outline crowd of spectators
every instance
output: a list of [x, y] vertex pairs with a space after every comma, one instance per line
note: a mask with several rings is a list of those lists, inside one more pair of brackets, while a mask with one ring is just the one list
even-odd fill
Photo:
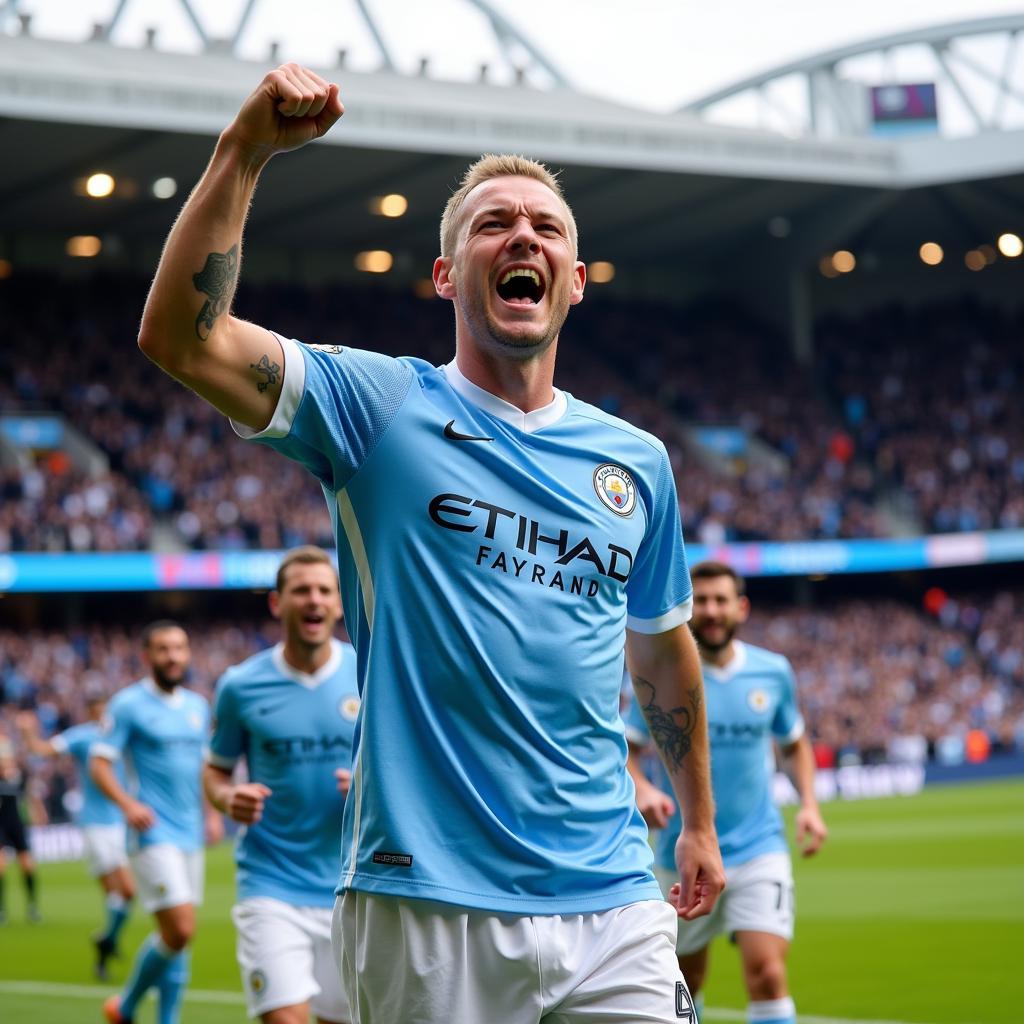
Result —
[[[964, 749], [971, 734], [981, 735], [990, 752], [1024, 752], [1024, 591], [1002, 591], [981, 595], [944, 596], [928, 610], [892, 600], [848, 601], [812, 607], [759, 607], [740, 636], [788, 655], [797, 673], [800, 699], [820, 766], [916, 760], [958, 761], [968, 756]], [[94, 625], [76, 629], [27, 631], [0, 630], [0, 732], [15, 736], [14, 716], [18, 710], [34, 710], [46, 735], [82, 720], [86, 696], [110, 693], [144, 675], [136, 630]], [[190, 685], [208, 697], [222, 671], [277, 639], [279, 627], [270, 621], [240, 615], [229, 621], [186, 621], [194, 650]], [[63, 817], [74, 782], [68, 763], [33, 764], [34, 782], [54, 821]]]
[[[873, 537], [893, 533], [892, 508], [902, 511], [901, 529], [942, 532], [1024, 525], [1024, 412], [1015, 397], [1024, 381], [1024, 351], [1015, 341], [1021, 317], [964, 303], [912, 313], [898, 308], [818, 325], [815, 358], [809, 367], [795, 364], [781, 336], [731, 310], [688, 311], [651, 304], [618, 304], [599, 296], [574, 310], [564, 332], [558, 383], [572, 393], [651, 430], [666, 441], [676, 473], [685, 533], [702, 541]], [[0, 313], [9, 331], [0, 354], [0, 406], [6, 411], [58, 411], [107, 457], [109, 471], [87, 475], [60, 452], [44, 453], [28, 469], [0, 468], [0, 551], [277, 548], [300, 542], [330, 543], [330, 523], [321, 490], [308, 474], [272, 453], [237, 439], [226, 420], [147, 362], [134, 346], [145, 282], [123, 280], [54, 281], [23, 276], [0, 281]], [[278, 287], [241, 288], [236, 306], [240, 314], [304, 340], [422, 356], [437, 364], [451, 359], [451, 314], [446, 304], [371, 289]], [[729, 460], [709, 458], [687, 429], [696, 424], [726, 424], [741, 429], [757, 449]]]
[[1024, 349], [1020, 339], [1024, 321], [1019, 313], [969, 302], [933, 305], [914, 311], [894, 307], [848, 320], [833, 320], [820, 326], [818, 337], [827, 386], [843, 415], [851, 440], [881, 479], [889, 481], [904, 495], [926, 531], [939, 533], [1024, 527], [1024, 410], [1019, 399], [1024, 382]]
[[753, 642], [785, 653], [794, 665], [803, 710], [822, 764], [963, 758], [965, 740], [974, 730], [983, 733], [990, 748], [997, 751], [1024, 751], [1024, 593], [1003, 592], [946, 599], [930, 614], [894, 600], [851, 601], [832, 608], [789, 608], [756, 610], [743, 634]]

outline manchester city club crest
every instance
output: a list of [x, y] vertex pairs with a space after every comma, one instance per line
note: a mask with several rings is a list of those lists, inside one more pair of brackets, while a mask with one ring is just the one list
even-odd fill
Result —
[[343, 718], [350, 721], [354, 721], [358, 716], [360, 705], [360, 701], [359, 697], [353, 695], [349, 695], [342, 700], [338, 706], [339, 712]]
[[630, 474], [622, 467], [612, 464], [602, 464], [594, 472], [594, 486], [598, 497], [605, 506], [617, 514], [624, 517], [631, 515], [636, 505], [636, 487]]
[[266, 977], [263, 971], [259, 969], [255, 969], [250, 974], [249, 978], [250, 986], [253, 992], [259, 994], [266, 988]]
[[752, 689], [747, 696], [747, 703], [752, 710], [759, 713], [763, 713], [767, 711], [769, 706], [769, 698], [767, 693], [761, 689]]

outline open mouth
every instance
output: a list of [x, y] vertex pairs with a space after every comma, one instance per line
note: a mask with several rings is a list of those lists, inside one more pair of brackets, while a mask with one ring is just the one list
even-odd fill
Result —
[[313, 614], [309, 614], [304, 616], [303, 617], [303, 623], [308, 626], [317, 626], [323, 623], [325, 616]]
[[545, 294], [545, 284], [539, 273], [531, 268], [520, 267], [511, 269], [504, 273], [498, 283], [497, 290], [499, 297], [506, 302], [513, 305], [533, 305], [539, 303]]

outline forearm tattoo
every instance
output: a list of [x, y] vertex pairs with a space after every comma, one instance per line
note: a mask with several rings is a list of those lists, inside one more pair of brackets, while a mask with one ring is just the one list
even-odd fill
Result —
[[665, 710], [655, 702], [656, 689], [648, 680], [634, 676], [635, 688], [652, 737], [665, 759], [670, 771], [678, 770], [692, 747], [692, 737], [697, 725], [699, 712], [702, 705], [702, 693], [700, 687], [687, 690], [686, 695], [689, 706], [681, 706]]
[[209, 297], [197, 315], [195, 325], [196, 333], [200, 340], [207, 340], [217, 318], [227, 310], [235, 289], [238, 270], [238, 248], [237, 243], [225, 253], [209, 253], [202, 271], [193, 275], [193, 282], [196, 289]]
[[250, 368], [256, 371], [257, 375], [263, 378], [257, 382], [257, 388], [260, 393], [264, 393], [270, 386], [277, 383], [280, 373], [281, 368], [279, 364], [270, 360], [268, 354], [264, 354], [258, 363], [250, 364]]

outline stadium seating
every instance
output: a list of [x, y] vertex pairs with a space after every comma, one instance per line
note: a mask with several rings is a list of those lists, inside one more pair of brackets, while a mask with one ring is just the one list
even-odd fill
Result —
[[[742, 634], [747, 639], [787, 654], [794, 665], [808, 727], [821, 766], [915, 760], [963, 760], [969, 733], [983, 732], [993, 753], [1024, 752], [1024, 591], [994, 591], [948, 598], [933, 613], [893, 600], [851, 601], [805, 608], [760, 606]], [[84, 717], [84, 697], [94, 692], [110, 693], [142, 675], [135, 632], [123, 628], [94, 624], [75, 629], [0, 632], [0, 732], [14, 736], [13, 715], [20, 708], [35, 709], [46, 734], [64, 728]], [[229, 666], [277, 640], [277, 625], [240, 613], [234, 620], [199, 624], [188, 620], [193, 652], [192, 685], [208, 696], [218, 676]], [[66, 764], [39, 764], [35, 781], [54, 821], [67, 815], [63, 797], [75, 784]]]
[[[914, 313], [896, 307], [818, 325], [816, 360], [799, 368], [770, 329], [721, 306], [689, 311], [647, 304], [616, 304], [600, 298], [575, 310], [566, 328], [559, 381], [571, 392], [651, 430], [666, 440], [676, 473], [685, 534], [701, 541], [830, 539], [1004, 528], [1024, 525], [1024, 413], [1012, 399], [1024, 379], [1024, 357], [1015, 342], [1020, 318], [972, 304], [939, 305]], [[59, 412], [106, 456], [110, 471], [90, 477], [64, 460], [41, 456], [30, 468], [0, 468], [0, 551], [278, 548], [305, 541], [330, 544], [330, 525], [320, 490], [307, 474], [264, 449], [237, 441], [225, 419], [151, 367], [133, 346], [145, 283], [96, 279], [74, 282], [22, 275], [0, 283], [0, 313], [13, 332], [0, 357], [0, 401], [5, 411]], [[438, 363], [450, 358], [450, 313], [444, 304], [369, 289], [264, 287], [243, 289], [236, 305], [242, 315], [303, 339], [420, 355]], [[694, 426], [728, 426], [749, 442], [748, 450], [717, 459], [701, 443]]]

